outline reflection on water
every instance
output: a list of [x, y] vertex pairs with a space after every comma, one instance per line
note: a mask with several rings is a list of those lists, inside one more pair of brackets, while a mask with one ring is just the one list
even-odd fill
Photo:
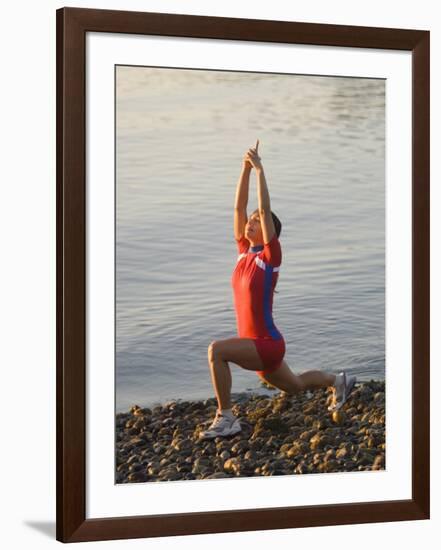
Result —
[[[239, 73], [195, 70], [117, 67], [116, 276], [116, 410], [126, 410], [131, 404], [148, 405], [173, 398], [200, 398], [213, 396], [207, 361], [207, 346], [212, 340], [237, 336], [230, 279], [236, 260], [232, 209], [243, 153], [258, 139], [274, 210], [282, 221], [283, 262], [274, 301], [274, 318], [287, 343], [286, 361], [296, 373], [311, 368], [335, 370], [344, 368], [363, 379], [384, 378], [385, 276], [385, 143], [385, 83], [381, 80]], [[233, 392], [260, 386], [256, 375], [233, 365]], [[249, 211], [257, 206], [255, 174], [251, 175]]]

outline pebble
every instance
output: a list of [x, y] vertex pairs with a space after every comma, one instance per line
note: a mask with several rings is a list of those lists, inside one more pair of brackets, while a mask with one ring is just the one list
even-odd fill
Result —
[[340, 408], [340, 410], [332, 412], [332, 421], [336, 424], [341, 425], [345, 422], [346, 416], [344, 412]]
[[242, 431], [234, 436], [212, 440], [201, 440], [198, 434], [210, 424], [217, 409], [216, 399], [212, 398], [202, 401], [172, 401], [146, 409], [134, 404], [127, 413], [117, 413], [116, 418], [116, 483], [133, 483], [157, 481], [200, 480], [222, 479], [241, 476], [264, 476], [373, 470], [385, 470], [385, 403], [384, 382], [372, 381], [357, 385], [347, 403], [338, 411], [331, 413], [326, 408], [331, 396], [327, 390], [300, 393], [294, 396], [275, 391], [270, 397], [245, 393], [234, 395], [233, 413], [240, 418]]
[[317, 449], [321, 449], [325, 447], [325, 445], [330, 444], [331, 440], [328, 436], [324, 435], [320, 432], [317, 433], [317, 434], [313, 436], [310, 440], [310, 447], [312, 451], [316, 450]]

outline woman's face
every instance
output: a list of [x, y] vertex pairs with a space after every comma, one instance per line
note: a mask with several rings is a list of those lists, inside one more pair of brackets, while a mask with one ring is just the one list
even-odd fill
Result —
[[256, 210], [250, 215], [247, 223], [245, 227], [245, 237], [254, 243], [263, 243], [263, 237], [260, 220], [259, 212]]

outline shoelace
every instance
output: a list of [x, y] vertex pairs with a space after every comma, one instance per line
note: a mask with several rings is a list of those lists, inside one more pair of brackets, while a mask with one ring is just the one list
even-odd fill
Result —
[[230, 416], [225, 416], [220, 413], [217, 413], [215, 418], [210, 428], [211, 429], [217, 428], [222, 421], [225, 420], [225, 422], [227, 422], [231, 425], [235, 419], [234, 417], [232, 418], [228, 417]]
[[210, 427], [210, 429], [212, 429], [218, 426], [222, 420], [222, 419], [227, 418], [222, 415], [223, 414], [217, 413], [214, 420], [213, 421]]

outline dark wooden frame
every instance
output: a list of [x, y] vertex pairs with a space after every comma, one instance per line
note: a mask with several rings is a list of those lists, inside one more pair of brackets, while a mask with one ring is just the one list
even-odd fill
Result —
[[[429, 491], [430, 460], [429, 447], [429, 126], [429, 31], [301, 23], [294, 22], [71, 8], [57, 9], [57, 284], [57, 448], [57, 525], [56, 536], [59, 541], [70, 542], [301, 527], [312, 526], [428, 519], [430, 502]], [[86, 384], [86, 329], [85, 116], [85, 40], [87, 31], [236, 40], [402, 50], [412, 51], [412, 133], [412, 383], [413, 428], [412, 435], [412, 499], [406, 500], [194, 513], [86, 519], [86, 415], [85, 406]]]

